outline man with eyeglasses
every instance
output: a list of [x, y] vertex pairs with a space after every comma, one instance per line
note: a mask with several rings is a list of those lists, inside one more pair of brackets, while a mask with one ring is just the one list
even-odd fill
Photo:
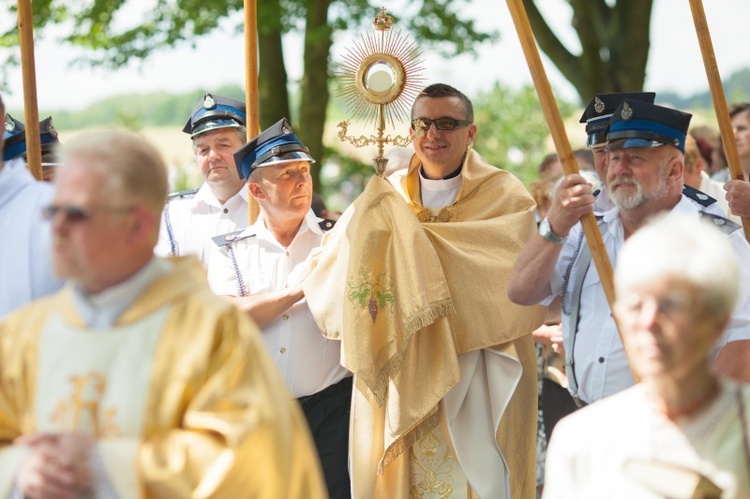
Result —
[[508, 302], [506, 284], [516, 254], [535, 230], [533, 199], [515, 176], [487, 164], [471, 147], [477, 132], [470, 99], [447, 84], [433, 84], [421, 91], [412, 107], [411, 135], [415, 151], [408, 169], [385, 180], [376, 175], [352, 207], [337, 223], [346, 224], [346, 230], [333, 229], [316, 268], [303, 283], [310, 308], [325, 335], [342, 337], [342, 362], [355, 373], [350, 436], [352, 489], [354, 497], [401, 497], [439, 490], [454, 497], [534, 497], [534, 455], [536, 419], [536, 375], [534, 351], [530, 333], [542, 323], [541, 307], [520, 307]]
[[[0, 232], [4, 241], [0, 248], [0, 318], [32, 300], [54, 292], [62, 286], [62, 282], [55, 277], [52, 270], [50, 225], [41, 219], [41, 209], [52, 197], [52, 186], [36, 181], [28, 170], [24, 160], [16, 155], [13, 159], [6, 162], [0, 157]], [[16, 141], [17, 137], [26, 136], [22, 125], [18, 128], [18, 122], [5, 114], [4, 104], [0, 97], [0, 117], [4, 124], [3, 134], [0, 138], [0, 151], [4, 149], [4, 142], [9, 139]]]
[[161, 213], [168, 189], [166, 166], [155, 147], [131, 132], [112, 130], [84, 134], [67, 144], [56, 179], [54, 199], [43, 211], [54, 227], [54, 270], [69, 283], [61, 292], [33, 303], [11, 315], [0, 326], [0, 482], [0, 496], [40, 498], [59, 497], [325, 497], [319, 466], [302, 415], [293, 403], [264, 348], [256, 326], [242, 312], [210, 292], [205, 280], [205, 270], [194, 257], [165, 259], [154, 256]]
[[210, 238], [248, 226], [248, 194], [243, 180], [239, 178], [233, 162], [233, 154], [246, 142], [246, 110], [245, 103], [232, 98], [206, 93], [194, 108], [183, 129], [190, 137], [204, 183], [199, 189], [191, 189], [170, 194], [163, 213], [160, 236], [155, 251], [160, 256], [196, 255], [206, 266], [214, 246]]
[[[580, 405], [591, 403], [632, 386], [634, 380], [596, 270], [585, 242], [576, 250], [583, 235], [579, 219], [593, 209], [594, 197], [588, 184], [581, 182], [563, 182], [558, 190], [548, 216], [546, 231], [541, 228], [523, 250], [514, 267], [509, 293], [512, 300], [519, 304], [548, 303], [558, 295], [562, 296], [563, 339], [566, 353], [569, 390]], [[625, 99], [614, 111], [609, 121], [607, 155], [606, 183], [614, 207], [604, 212], [598, 223], [610, 260], [616, 261], [618, 248], [655, 213], [684, 214], [707, 219], [726, 232], [737, 252], [743, 260], [750, 258], [750, 248], [733, 222], [711, 212], [713, 205], [704, 206], [683, 194], [683, 155], [690, 114], [640, 101]], [[750, 351], [750, 272], [743, 267], [743, 282], [739, 303], [725, 334], [715, 346], [714, 366], [720, 373], [743, 380], [750, 380], [750, 369], [746, 360]]]

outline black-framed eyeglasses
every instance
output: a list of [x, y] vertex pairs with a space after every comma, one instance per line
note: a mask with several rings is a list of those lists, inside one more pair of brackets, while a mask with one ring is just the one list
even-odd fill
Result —
[[418, 118], [413, 120], [411, 124], [412, 129], [417, 130], [421, 130], [425, 133], [429, 130], [432, 124], [434, 124], [437, 130], [446, 131], [454, 130], [460, 126], [464, 126], [472, 124], [472, 121], [468, 120], [462, 120], [449, 117], [442, 117], [436, 119]]
[[49, 221], [55, 218], [58, 213], [62, 213], [65, 221], [74, 224], [83, 222], [91, 218], [95, 212], [104, 212], [125, 213], [134, 210], [136, 206], [124, 207], [109, 207], [105, 206], [93, 207], [87, 207], [72, 205], [49, 205], [42, 208], [42, 217]]

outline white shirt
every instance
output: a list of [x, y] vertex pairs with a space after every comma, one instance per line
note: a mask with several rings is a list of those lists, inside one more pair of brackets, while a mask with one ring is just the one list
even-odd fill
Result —
[[[154, 252], [159, 256], [184, 255], [195, 254], [204, 264], [208, 264], [210, 253], [216, 247], [211, 239], [215, 236], [238, 230], [248, 225], [248, 193], [246, 186], [222, 205], [211, 191], [208, 185], [204, 183], [194, 195], [177, 196], [169, 198], [163, 213], [159, 239]], [[173, 237], [170, 240], [170, 230]]]
[[712, 179], [705, 171], [701, 171], [701, 182], [699, 188], [700, 191], [716, 199], [717, 203], [724, 213], [725, 217], [741, 225], [741, 218], [732, 214], [726, 199], [726, 192], [723, 188], [723, 184]]
[[422, 205], [430, 210], [433, 216], [437, 215], [437, 212], [442, 208], [453, 204], [460, 188], [462, 181], [462, 175], [458, 175], [450, 179], [439, 179], [435, 180], [429, 179], [423, 176], [420, 167], [420, 192]]
[[[279, 244], [273, 235], [265, 226], [262, 213], [256, 222], [236, 236], [236, 241], [213, 252], [208, 267], [208, 278], [210, 287], [217, 295], [241, 296], [234, 263], [228, 250], [231, 246], [246, 294], [258, 294], [283, 289], [294, 271], [298, 272], [312, 250], [320, 245], [323, 233], [318, 224], [320, 220], [309, 210], [292, 243], [286, 248]], [[351, 374], [340, 364], [340, 342], [323, 338], [304, 298], [262, 329], [262, 337], [275, 363], [295, 398], [312, 395], [338, 382]]]
[[[591, 262], [581, 290], [579, 324], [573, 355], [579, 398], [590, 403], [623, 390], [633, 385], [634, 381], [594, 263]], [[746, 339], [750, 339], [750, 266], [744, 265], [740, 270], [742, 274], [738, 302], [729, 325], [723, 336], [716, 345], [716, 352], [728, 342]], [[553, 293], [541, 303], [548, 305], [555, 296], [563, 294], [566, 273], [575, 253], [582, 228], [579, 222], [571, 231], [565, 242], [550, 282]], [[613, 208], [603, 215], [607, 226], [602, 235], [605, 248], [614, 267], [617, 260], [617, 253], [625, 239], [618, 208]], [[562, 303], [562, 326], [566, 354], [570, 354], [572, 339], [570, 320], [572, 294], [578, 270], [579, 257], [571, 267]], [[683, 195], [680, 201], [670, 213], [699, 215], [701, 211], [714, 213], [715, 208], [702, 206]], [[741, 261], [750, 261], [750, 248], [741, 230], [737, 230], [728, 236]]]
[[52, 185], [36, 181], [27, 169], [23, 160], [14, 160], [6, 163], [0, 171], [0, 249], [0, 317], [39, 297], [52, 293], [62, 286], [62, 282], [54, 277], [52, 265], [52, 237], [50, 224], [42, 219], [41, 214], [42, 208], [51, 203], [54, 191]]

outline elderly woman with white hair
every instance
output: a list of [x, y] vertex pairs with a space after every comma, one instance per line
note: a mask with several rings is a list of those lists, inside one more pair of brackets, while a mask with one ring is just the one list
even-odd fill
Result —
[[707, 224], [691, 218], [668, 216], [660, 219], [634, 234], [620, 251], [615, 277], [617, 297], [615, 311], [631, 367], [642, 382], [632, 388], [585, 408], [562, 420], [557, 427], [548, 450], [545, 498], [625, 497], [629, 498], [694, 497], [750, 498], [750, 457], [749, 432], [750, 388], [717, 377], [711, 370], [712, 351], [728, 322], [737, 299], [739, 284], [738, 261], [726, 235]]

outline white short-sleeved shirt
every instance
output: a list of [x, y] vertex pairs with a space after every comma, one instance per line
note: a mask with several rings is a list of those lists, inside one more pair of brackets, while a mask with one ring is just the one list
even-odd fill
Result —
[[[318, 224], [321, 220], [309, 211], [292, 243], [286, 248], [279, 244], [271, 232], [266, 229], [262, 212], [255, 224], [235, 235], [232, 243], [222, 246], [212, 253], [208, 266], [208, 278], [211, 289], [218, 295], [241, 296], [238, 272], [246, 295], [263, 293], [283, 289], [293, 273], [298, 272], [312, 250], [320, 245], [323, 232]], [[340, 365], [340, 342], [323, 337], [304, 299], [295, 304], [278, 318], [262, 327], [262, 337], [274, 361], [294, 396], [301, 397], [314, 394], [338, 382], [351, 373]], [[230, 253], [230, 248], [234, 255], [235, 261]]]
[[54, 190], [51, 184], [36, 181], [28, 170], [23, 160], [14, 160], [6, 163], [0, 171], [0, 233], [2, 237], [0, 245], [0, 317], [39, 297], [52, 293], [62, 286], [62, 282], [54, 277], [52, 261], [51, 225], [41, 217], [42, 208], [51, 203]]
[[[579, 240], [582, 228], [579, 222], [571, 231], [563, 246], [550, 282], [553, 293], [540, 303], [549, 304], [555, 296], [562, 295], [562, 319], [563, 337], [567, 355], [572, 353], [578, 387], [578, 396], [583, 400], [590, 403], [628, 388], [634, 384], [634, 379], [628, 365], [624, 350], [595, 266], [592, 261], [584, 278], [580, 301], [578, 332], [575, 337], [575, 348], [570, 352], [572, 346], [571, 319], [571, 302], [580, 259]], [[727, 330], [716, 346], [716, 352], [728, 342], [750, 339], [750, 266], [741, 266], [742, 275], [738, 302]], [[602, 216], [607, 227], [602, 231], [603, 242], [613, 266], [617, 260], [617, 254], [624, 241], [624, 234], [618, 208], [612, 208]], [[713, 205], [707, 208], [684, 196], [669, 214], [691, 214], [697, 217], [702, 212], [716, 213], [717, 208]], [[750, 261], [750, 248], [741, 231], [737, 230], [728, 235], [741, 261]]]
[[159, 239], [154, 251], [158, 256], [196, 255], [204, 264], [208, 264], [210, 253], [215, 246], [211, 237], [237, 230], [247, 226], [249, 218], [248, 209], [248, 193], [246, 187], [241, 188], [239, 192], [229, 199], [222, 205], [211, 191], [208, 185], [204, 183], [196, 192], [179, 193], [171, 196], [166, 205], [162, 217]]

